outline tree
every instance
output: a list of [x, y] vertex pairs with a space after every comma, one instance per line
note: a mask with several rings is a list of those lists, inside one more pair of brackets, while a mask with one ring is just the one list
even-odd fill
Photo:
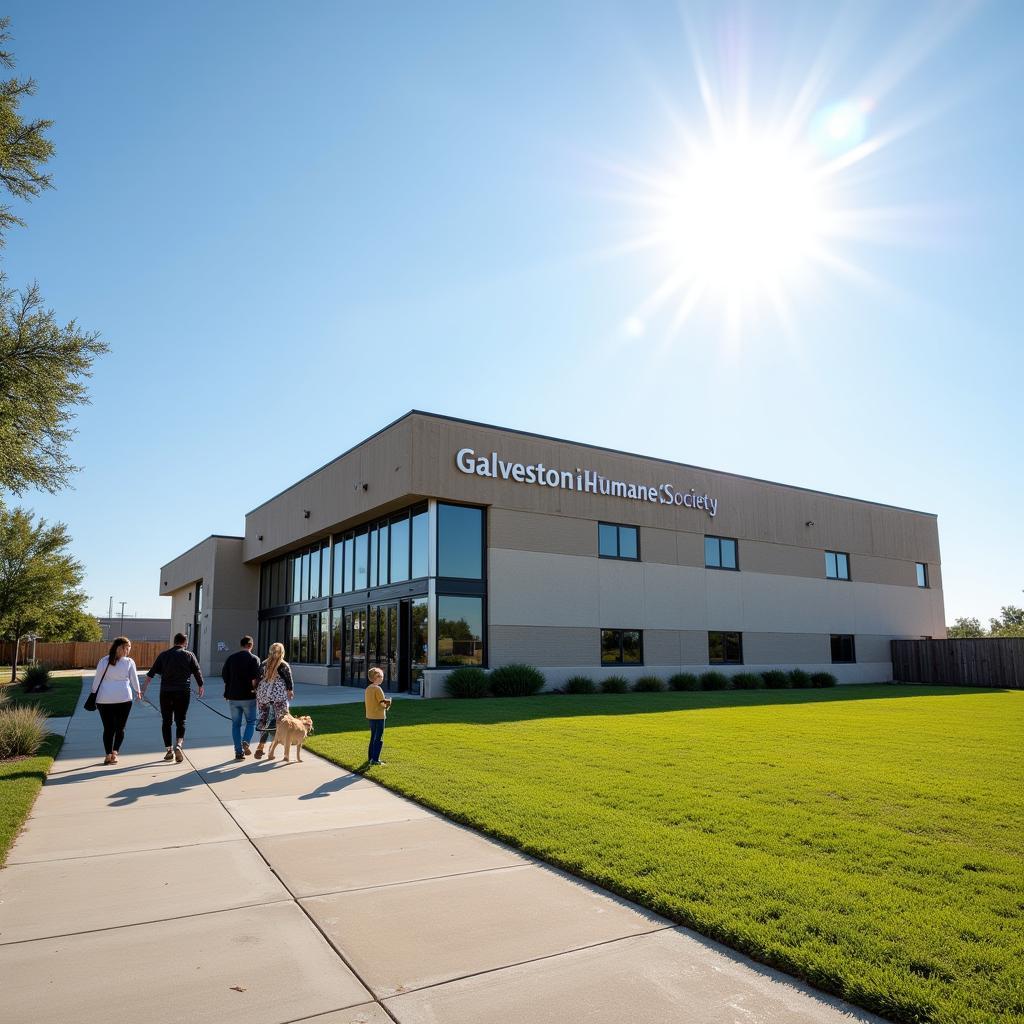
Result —
[[[73, 320], [61, 327], [52, 311], [46, 308], [36, 283], [19, 293], [8, 286], [6, 276], [0, 273], [0, 487], [19, 495], [33, 486], [52, 493], [66, 486], [74, 470], [67, 449], [74, 432], [70, 426], [74, 408], [89, 401], [83, 380], [90, 376], [93, 359], [109, 349], [95, 333], [82, 332]], [[45, 120], [24, 120], [19, 109], [22, 98], [33, 95], [35, 82], [12, 78], [0, 82], [0, 185], [16, 199], [29, 200], [51, 185], [51, 178], [41, 169], [55, 149], [46, 134], [53, 122]], [[8, 18], [0, 19], [0, 66], [14, 67], [13, 55], [2, 46], [10, 39]], [[6, 206], [0, 206], [0, 247], [7, 228], [24, 223]]]
[[82, 612], [87, 597], [80, 589], [84, 574], [83, 566], [66, 551], [70, 539], [64, 523], [48, 524], [43, 518], [35, 522], [33, 514], [22, 509], [10, 511], [0, 504], [0, 638], [15, 641], [15, 654], [12, 660], [12, 682], [17, 678], [17, 640], [29, 632], [45, 635]]
[[77, 602], [74, 607], [68, 609], [64, 615], [60, 616], [48, 630], [46, 636], [46, 640], [52, 642], [93, 642], [100, 641], [103, 637], [102, 627], [98, 619], [93, 615], [85, 612]]
[[969, 618], [961, 617], [956, 619], [952, 626], [947, 627], [947, 636], [952, 639], [957, 638], [977, 638], [986, 636], [986, 633], [978, 618]]
[[1001, 607], [1001, 615], [999, 619], [994, 618], [990, 619], [990, 635], [998, 637], [1024, 637], [1024, 608], [1009, 605]]

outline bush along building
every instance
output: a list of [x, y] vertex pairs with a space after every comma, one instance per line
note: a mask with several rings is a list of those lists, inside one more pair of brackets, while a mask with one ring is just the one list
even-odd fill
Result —
[[284, 644], [298, 682], [361, 686], [370, 664], [382, 667], [388, 689], [440, 697], [447, 672], [460, 664], [490, 668], [521, 662], [540, 668], [551, 688], [580, 673], [600, 679], [719, 670], [727, 674], [797, 668], [834, 674], [841, 683], [891, 680], [891, 639], [945, 636], [937, 521], [934, 515], [414, 410], [245, 515], [244, 536], [211, 536], [162, 567], [159, 593], [172, 597], [171, 631], [187, 633], [206, 673], [216, 674], [243, 632], [255, 635], [262, 655], [275, 640]]

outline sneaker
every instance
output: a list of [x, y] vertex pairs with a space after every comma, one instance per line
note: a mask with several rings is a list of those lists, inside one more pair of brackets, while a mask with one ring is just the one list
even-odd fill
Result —
[[264, 755], [264, 751], [262, 747], [258, 747], [253, 755], [255, 759], [261, 759]]
[[250, 745], [248, 742], [243, 741], [242, 748], [243, 755], [247, 756], [252, 753]]
[[173, 754], [174, 758], [177, 763], [182, 763], [184, 759], [183, 751], [180, 745], [179, 745], [174, 748]]
[[386, 766], [388, 763], [377, 760], [378, 761], [373, 761], [369, 762], [371, 766]]
[[112, 755], [106, 755], [103, 762], [104, 765], [108, 765], [112, 763], [113, 763], [111, 759]]
[[165, 754], [163, 760], [166, 761], [171, 761], [174, 759], [174, 755], [171, 749], [168, 749]]
[[245, 761], [245, 754], [242, 752], [236, 752], [233, 758], [237, 761]]

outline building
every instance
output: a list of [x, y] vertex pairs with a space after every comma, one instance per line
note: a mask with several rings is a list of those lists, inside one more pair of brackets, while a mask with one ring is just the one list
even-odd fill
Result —
[[154, 618], [122, 617], [116, 615], [112, 617], [97, 617], [102, 630], [101, 639], [108, 642], [121, 635], [125, 635], [134, 642], [152, 642], [169, 643], [172, 635], [171, 619]]
[[637, 676], [716, 667], [728, 672], [774, 667], [832, 671], [842, 682], [891, 680], [890, 639], [945, 636], [937, 521], [934, 515], [462, 420], [412, 411], [246, 515], [244, 537], [211, 536], [162, 567], [159, 593], [172, 597], [172, 628], [188, 634], [205, 671], [215, 675], [244, 632], [253, 633], [262, 654], [273, 641], [283, 642], [299, 682], [361, 685], [368, 665], [381, 664], [390, 688], [437, 696], [452, 665], [526, 662], [541, 667], [553, 687], [572, 674]]

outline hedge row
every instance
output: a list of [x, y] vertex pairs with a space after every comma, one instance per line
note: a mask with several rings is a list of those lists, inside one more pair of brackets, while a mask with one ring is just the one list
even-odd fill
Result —
[[[567, 679], [560, 690], [566, 694], [610, 693], [676, 691], [704, 691], [740, 689], [831, 687], [837, 685], [836, 676], [826, 672], [810, 674], [800, 669], [788, 671], [772, 670], [761, 673], [743, 672], [731, 676], [717, 671], [708, 671], [701, 674], [677, 673], [665, 680], [653, 674], [641, 676], [632, 684], [623, 675], [607, 676], [598, 683], [588, 676], [578, 675]], [[523, 664], [512, 664], [487, 672], [478, 668], [467, 666], [456, 668], [448, 676], [444, 684], [447, 694], [454, 698], [529, 696], [539, 693], [545, 686], [545, 676], [534, 667]]]

